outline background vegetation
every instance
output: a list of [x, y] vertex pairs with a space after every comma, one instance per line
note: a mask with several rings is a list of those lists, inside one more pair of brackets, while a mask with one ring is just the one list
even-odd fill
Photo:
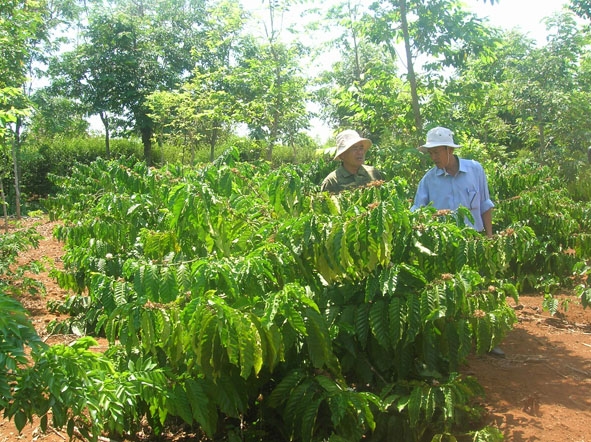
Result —
[[[20, 429], [37, 414], [43, 428], [49, 424], [96, 441], [100, 434], [132, 439], [148, 425], [157, 439], [170, 427], [185, 425], [205, 440], [409, 440], [500, 440], [494, 428], [481, 428], [478, 381], [458, 374], [462, 363], [471, 350], [482, 353], [498, 344], [516, 319], [505, 300], [528, 290], [543, 293], [548, 309], [559, 308], [552, 296], [558, 288], [575, 290], [589, 306], [591, 180], [587, 155], [591, 77], [588, 28], [590, 5], [573, 0], [569, 9], [547, 19], [548, 39], [541, 46], [519, 34], [495, 30], [452, 0], [342, 2], [320, 15], [304, 2], [263, 2], [270, 20], [255, 32], [246, 10], [235, 2], [196, 0], [50, 2], [9, 0], [0, 12], [0, 167], [5, 216], [41, 209], [64, 222], [55, 233], [65, 244], [64, 271], [54, 276], [72, 296], [51, 308], [68, 314], [69, 320], [50, 324], [50, 331], [80, 334], [75, 345], [47, 347], [39, 340], [12, 288], [40, 289], [13, 268], [17, 251], [36, 244], [33, 231], [3, 236], [0, 269], [0, 408]], [[417, 182], [430, 165], [414, 148], [435, 124], [453, 128], [462, 156], [479, 160], [487, 171], [494, 204], [495, 237], [486, 239], [463, 225], [463, 215], [435, 213], [430, 207], [413, 213], [408, 210]], [[320, 181], [335, 167], [329, 152], [332, 142], [321, 145], [306, 134], [314, 116], [336, 130], [352, 127], [375, 141], [367, 161], [384, 171], [387, 181], [332, 197], [318, 192]], [[296, 8], [314, 16], [305, 34], [288, 39], [280, 18]], [[103, 355], [91, 351], [95, 336], [106, 337], [111, 345]], [[312, 76], [305, 62], [334, 58], [332, 63]], [[88, 116], [102, 123], [101, 135], [89, 130]], [[319, 35], [326, 44], [307, 47], [303, 42]]]

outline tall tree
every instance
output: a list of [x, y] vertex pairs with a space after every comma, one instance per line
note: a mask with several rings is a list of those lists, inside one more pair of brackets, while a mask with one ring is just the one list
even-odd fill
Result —
[[[581, 111], [577, 105], [577, 112], [572, 112], [573, 99], [576, 94], [586, 93], [586, 99], [589, 99], [589, 88], [578, 80], [584, 80], [585, 71], [580, 72], [581, 59], [589, 42], [589, 36], [578, 27], [572, 15], [566, 14], [559, 14], [547, 19], [548, 38], [545, 46], [532, 48], [525, 56], [513, 60], [505, 70], [506, 86], [511, 92], [512, 100], [512, 108], [518, 118], [518, 131], [523, 134], [530, 134], [530, 139], [525, 141], [532, 146], [537, 146], [538, 153], [543, 160], [545, 149], [552, 144], [564, 144], [564, 133], [563, 129], [568, 120], [581, 120], [576, 114]], [[580, 121], [580, 126], [586, 128], [590, 127], [586, 121]]]
[[253, 38], [246, 42], [242, 51], [243, 56], [240, 61], [243, 78], [239, 86], [245, 93], [244, 119], [255, 138], [265, 140], [267, 144], [266, 158], [271, 161], [274, 147], [281, 140], [291, 142], [299, 131], [309, 127], [309, 113], [306, 109], [306, 103], [309, 97], [307, 90], [307, 80], [302, 74], [302, 66], [301, 61], [308, 50], [299, 42], [286, 42], [282, 37], [284, 15], [289, 13], [291, 7], [299, 1], [293, 0], [264, 0], [269, 19], [264, 23], [264, 42], [260, 43]]
[[408, 98], [410, 93], [408, 84], [398, 77], [398, 66], [374, 45], [366, 41], [361, 41], [357, 48], [343, 53], [342, 59], [334, 64], [329, 71], [324, 71], [317, 80], [321, 86], [317, 91], [317, 97], [322, 106], [324, 115], [337, 128], [352, 128], [361, 132], [377, 143], [390, 137], [407, 137], [413, 133], [413, 127], [408, 118]]
[[337, 123], [365, 131], [379, 142], [382, 137], [391, 136], [417, 142], [421, 139], [425, 122], [440, 121], [441, 116], [450, 114], [450, 104], [441, 93], [453, 74], [461, 71], [470, 56], [475, 54], [492, 56], [495, 40], [495, 31], [487, 27], [482, 20], [464, 10], [461, 4], [455, 0], [376, 0], [363, 9], [360, 4], [347, 0], [331, 9], [327, 18], [345, 31], [338, 35], [332, 44], [342, 52], [342, 58], [323, 74], [320, 81], [330, 87], [321, 89], [323, 107], [337, 117]]
[[244, 25], [245, 14], [243, 9], [231, 1], [214, 5], [207, 15], [207, 22], [203, 24], [208, 30], [201, 44], [193, 50], [196, 64], [190, 80], [184, 83], [179, 90], [169, 91], [158, 91], [150, 95], [148, 103], [151, 109], [150, 117], [157, 122], [163, 133], [169, 135], [173, 140], [181, 138], [188, 142], [191, 152], [191, 162], [193, 162], [196, 146], [204, 141], [209, 147], [211, 160], [213, 161], [217, 144], [230, 130], [237, 121], [238, 100], [232, 89], [235, 62]]
[[203, 33], [207, 31], [202, 25], [207, 15], [206, 0], [117, 0], [111, 1], [93, 0], [87, 19], [88, 25], [83, 29], [81, 42], [70, 51], [64, 52], [53, 68], [54, 75], [65, 85], [64, 89], [69, 96], [77, 96], [88, 108], [90, 113], [100, 115], [104, 125], [108, 144], [110, 115], [122, 116], [126, 124], [123, 129], [131, 128], [141, 136], [146, 164], [152, 164], [152, 139], [154, 128], [146, 98], [156, 90], [171, 90], [189, 75], [194, 65], [192, 50], [200, 44]]
[[393, 59], [398, 59], [397, 44], [402, 43], [404, 54], [404, 64], [406, 68], [406, 78], [410, 87], [412, 113], [417, 137], [422, 135], [424, 120], [421, 110], [421, 86], [417, 63], [424, 59], [422, 69], [427, 72], [441, 72], [445, 69], [460, 68], [470, 54], [478, 54], [492, 51], [492, 41], [489, 29], [484, 25], [481, 19], [463, 9], [462, 4], [456, 0], [379, 0], [371, 4], [370, 23], [367, 28], [369, 37], [375, 42], [384, 46]]
[[565, 157], [572, 153], [580, 155], [588, 143], [591, 128], [587, 116], [591, 111], [591, 60], [589, 50], [591, 40], [585, 28], [578, 25], [573, 14], [561, 13], [546, 18], [547, 35], [545, 43], [540, 44], [516, 31], [503, 35], [497, 46], [494, 57], [471, 59], [464, 70], [447, 85], [445, 94], [453, 111], [451, 116], [454, 127], [466, 132], [490, 145], [504, 146], [513, 151], [526, 148], [535, 151], [542, 161], [549, 160], [548, 153], [559, 153]]
[[250, 39], [243, 48], [235, 76], [234, 89], [241, 104], [242, 120], [247, 124], [253, 138], [267, 142], [266, 158], [271, 161], [274, 147], [280, 140], [288, 142], [299, 132], [309, 127], [309, 113], [305, 107], [309, 96], [307, 89], [307, 79], [302, 75], [300, 61], [304, 48], [297, 44], [288, 44], [277, 42], [269, 44]]
[[[455, 75], [438, 95], [433, 95], [430, 99], [429, 111], [434, 107], [441, 117], [441, 124], [453, 127], [456, 132], [467, 133], [488, 145], [493, 144], [497, 146], [502, 145], [514, 150], [523, 145], [517, 137], [512, 136], [512, 131], [515, 126], [516, 116], [511, 110], [513, 99], [505, 81], [505, 74], [508, 63], [512, 60], [517, 60], [525, 56], [533, 48], [534, 42], [521, 34], [512, 32], [503, 36], [496, 48], [495, 57], [471, 57], [459, 75]], [[447, 119], [443, 118], [443, 109], [447, 114]]]
[[353, 128], [372, 138], [378, 144], [382, 138], [395, 134], [408, 134], [405, 99], [409, 94], [408, 86], [399, 77], [399, 69], [397, 63], [377, 45], [369, 41], [366, 34], [366, 26], [362, 19], [363, 11], [360, 5], [348, 1], [336, 5], [330, 8], [327, 15], [329, 25], [322, 28], [325, 33], [331, 32], [335, 37], [326, 44], [329, 50], [337, 49], [341, 56], [329, 69], [322, 71], [316, 80], [318, 85], [316, 96], [321, 105], [324, 118], [337, 128]]
[[[15, 190], [15, 209], [17, 218], [21, 217], [19, 172], [20, 164], [20, 132], [24, 116], [29, 113], [30, 104], [26, 97], [25, 88], [27, 80], [27, 71], [30, 66], [36, 44], [41, 39], [46, 36], [45, 18], [48, 11], [44, 2], [30, 2], [23, 0], [9, 0], [4, 2], [0, 11], [0, 149], [5, 150], [10, 149], [13, 167]], [[3, 202], [4, 210], [7, 205]]]

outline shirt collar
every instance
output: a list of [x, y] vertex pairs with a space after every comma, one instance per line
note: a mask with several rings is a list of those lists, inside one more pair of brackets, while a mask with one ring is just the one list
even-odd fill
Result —
[[[456, 155], [453, 155], [457, 158], [459, 166], [458, 173], [465, 173], [466, 171], [465, 164], [462, 158], [460, 158]], [[438, 168], [436, 166], [436, 175], [439, 176], [445, 175], [446, 173], [444, 169]]]
[[358, 176], [369, 176], [368, 172], [366, 170], [363, 165], [359, 168], [356, 174], [354, 174], [345, 169], [343, 165], [341, 163], [341, 165], [337, 170], [337, 175], [338, 175], [343, 178], [346, 178], [357, 175]]

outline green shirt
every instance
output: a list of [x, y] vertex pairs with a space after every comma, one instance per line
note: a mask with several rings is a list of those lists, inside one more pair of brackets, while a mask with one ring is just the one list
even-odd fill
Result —
[[379, 180], [383, 180], [383, 176], [378, 170], [371, 166], [363, 165], [360, 167], [356, 174], [354, 174], [348, 171], [341, 165], [337, 170], [330, 173], [324, 180], [321, 186], [321, 191], [327, 191], [331, 193], [338, 193], [344, 190], [348, 190], [365, 185], [373, 181]]

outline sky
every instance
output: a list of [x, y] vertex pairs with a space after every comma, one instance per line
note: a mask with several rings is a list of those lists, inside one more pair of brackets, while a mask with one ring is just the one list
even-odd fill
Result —
[[545, 42], [545, 26], [542, 20], [561, 10], [561, 9], [570, 2], [566, 0], [498, 0], [494, 5], [490, 5], [490, 1], [478, 0], [463, 0], [467, 7], [475, 14], [482, 18], [487, 17], [490, 25], [507, 30], [517, 29], [540, 43]]
[[[491, 0], [461, 0], [468, 10], [483, 18], [488, 17], [490, 25], [508, 30], [517, 29], [535, 39], [543, 42], [545, 35], [545, 26], [542, 21], [546, 17], [558, 12], [569, 3], [569, 0], [494, 0], [495, 4], [491, 6]], [[300, 5], [293, 5], [290, 9], [291, 13], [284, 18], [285, 22], [292, 20], [299, 22], [305, 21], [300, 14], [301, 10], [311, 8], [325, 9], [335, 4], [340, 3], [344, 0], [323, 0], [319, 2], [311, 0], [303, 0]], [[244, 7], [255, 14], [262, 22], [268, 18], [268, 0], [240, 0]]]

